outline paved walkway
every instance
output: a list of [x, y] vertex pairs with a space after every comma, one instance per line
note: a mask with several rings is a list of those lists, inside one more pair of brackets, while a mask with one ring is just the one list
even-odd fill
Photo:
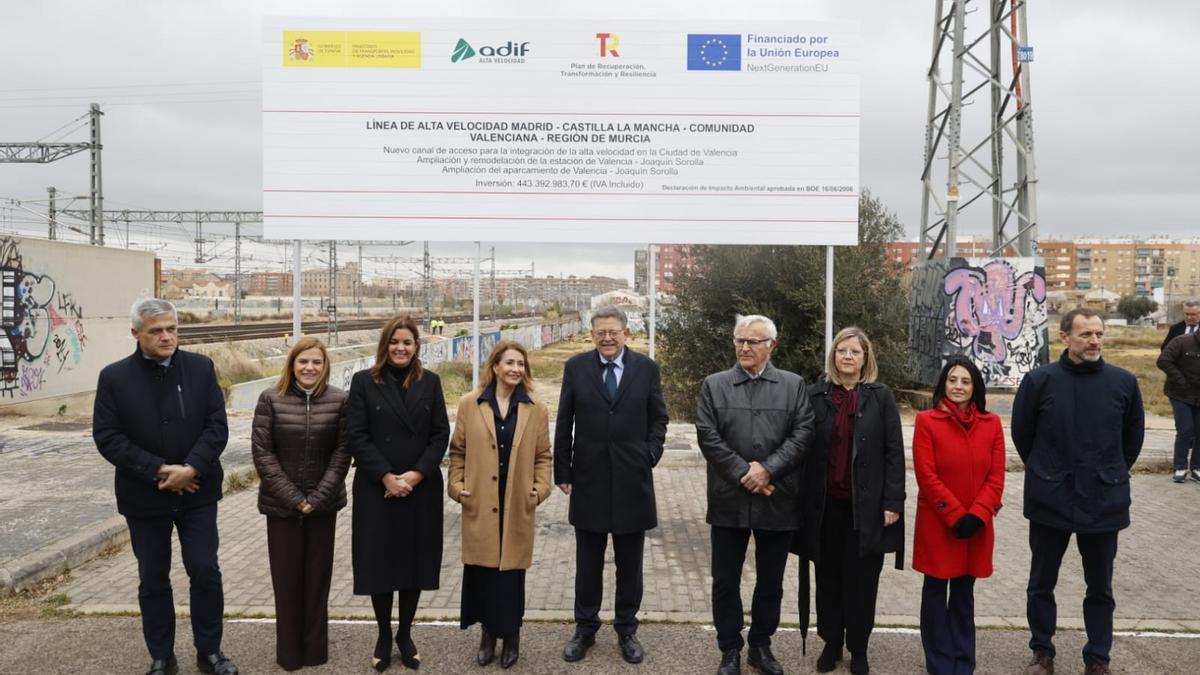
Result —
[[[1133, 476], [1133, 526], [1122, 534], [1115, 575], [1117, 629], [1200, 631], [1200, 609], [1192, 581], [1200, 576], [1200, 559], [1192, 532], [1200, 517], [1200, 484], [1174, 485], [1165, 475], [1141, 474]], [[670, 451], [655, 473], [661, 525], [651, 533], [647, 548], [645, 594], [642, 615], [645, 619], [696, 622], [711, 622], [708, 527], [704, 524], [705, 470], [693, 451]], [[251, 490], [225, 498], [220, 508], [221, 554], [228, 613], [269, 617], [274, 611], [266, 551], [264, 518], [255, 509], [256, 492]], [[1008, 472], [1004, 508], [998, 520], [995, 576], [977, 584], [976, 612], [981, 625], [1013, 627], [1024, 626], [1024, 591], [1029, 563], [1027, 522], [1020, 516], [1022, 473]], [[532, 619], [568, 619], [572, 616], [574, 539], [566, 518], [567, 499], [558, 492], [539, 509], [534, 562], [527, 579], [527, 616]], [[72, 582], [62, 590], [71, 598], [68, 607], [82, 612], [136, 612], [137, 573], [133, 554], [127, 550], [117, 555], [91, 562], [74, 571]], [[459, 506], [446, 499], [444, 557], [440, 590], [423, 594], [419, 615], [428, 619], [456, 618], [459, 609], [461, 576]], [[911, 570], [893, 570], [890, 557], [881, 581], [878, 611], [880, 625], [916, 626], [921, 577]], [[369, 599], [351, 594], [349, 507], [340, 515], [330, 607], [333, 617], [370, 617]], [[1082, 576], [1078, 554], [1070, 548], [1065, 559], [1058, 595], [1060, 626], [1081, 627]], [[793, 558], [785, 582], [786, 598], [797, 598], [797, 564]], [[910, 470], [907, 523], [913, 523], [916, 487]], [[753, 581], [752, 564], [747, 566], [742, 589], [747, 602]], [[606, 615], [611, 616], [612, 565], [608, 566]], [[186, 578], [178, 563], [173, 577], [177, 589], [186, 589]], [[187, 603], [187, 592], [176, 591], [176, 602]], [[794, 610], [785, 614], [785, 620], [796, 621]]]
[[[91, 437], [90, 423], [83, 421], [65, 424], [27, 418], [0, 418], [0, 461], [4, 470], [0, 472], [0, 566], [30, 555], [80, 533], [122, 527], [123, 520], [117, 517], [113, 489], [113, 468], [98, 455]], [[230, 440], [222, 459], [227, 474], [251, 467], [249, 440], [252, 412], [237, 412], [229, 415]], [[1164, 471], [1169, 468], [1174, 438], [1167, 419], [1156, 418], [1154, 428], [1147, 432], [1146, 446], [1138, 463], [1138, 470]], [[694, 426], [680, 423], [670, 425], [667, 449], [696, 451]], [[904, 427], [906, 446], [911, 448], [912, 424], [910, 416]], [[1009, 466], [1016, 467], [1020, 464], [1010, 444]]]
[[[597, 636], [597, 642], [583, 661], [570, 665], [561, 660], [562, 646], [572, 627], [557, 623], [526, 623], [521, 634], [521, 658], [510, 671], [501, 671], [496, 663], [483, 670], [473, 662], [479, 629], [463, 631], [452, 625], [417, 625], [413, 635], [424, 659], [418, 675], [477, 673], [608, 675], [671, 675], [715, 672], [719, 659], [714, 632], [707, 625], [645, 624], [638, 632], [647, 652], [644, 663], [633, 667], [620, 660], [614, 633], [603, 629]], [[137, 617], [92, 617], [61, 621], [30, 621], [0, 626], [0, 673], [143, 673], [148, 662]], [[1118, 633], [1114, 639], [1112, 669], [1119, 675], [1176, 675], [1195, 672], [1200, 656], [1200, 639], [1195, 635], [1128, 636]], [[244, 673], [283, 673], [274, 663], [275, 627], [268, 621], [229, 620], [225, 626], [223, 648]], [[376, 635], [373, 622], [334, 623], [330, 627], [329, 663], [300, 671], [304, 675], [340, 675], [346, 673], [373, 673], [366, 664]], [[919, 636], [912, 630], [877, 629], [869, 643], [873, 672], [883, 675], [915, 675], [925, 673]], [[983, 630], [978, 635], [976, 675], [1012, 675], [1021, 671], [1028, 656], [1025, 633], [1011, 630]], [[812, 673], [821, 640], [812, 638], [807, 656], [801, 656], [797, 632], [784, 630], [774, 636], [773, 651], [789, 675]], [[1059, 673], [1081, 672], [1080, 651], [1085, 638], [1078, 632], [1064, 632], [1056, 636]], [[181, 674], [197, 673], [192, 663], [191, 636], [186, 618], [178, 622], [176, 649]], [[413, 673], [394, 661], [388, 674]], [[51, 649], [47, 645], [71, 645], [70, 649]], [[844, 662], [836, 672], [842, 675], [848, 672]], [[743, 665], [744, 674], [756, 672]]]

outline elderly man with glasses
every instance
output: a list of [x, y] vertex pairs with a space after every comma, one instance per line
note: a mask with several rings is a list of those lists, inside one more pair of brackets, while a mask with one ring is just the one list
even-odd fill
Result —
[[740, 592], [741, 575], [750, 535], [755, 539], [756, 581], [752, 600], [748, 663], [761, 672], [774, 675], [784, 672], [770, 650], [771, 638], [779, 623], [783, 576], [794, 530], [799, 529], [800, 483], [797, 471], [811, 443], [814, 417], [802, 376], [773, 367], [769, 358], [777, 343], [777, 329], [772, 320], [762, 315], [738, 316], [732, 336], [737, 364], [727, 370], [706, 377], [699, 396], [696, 425], [700, 448], [707, 462], [708, 505], [706, 520], [711, 525], [712, 602], [714, 623], [722, 656], [718, 675], [740, 674], [740, 654], [742, 646], [743, 608]]

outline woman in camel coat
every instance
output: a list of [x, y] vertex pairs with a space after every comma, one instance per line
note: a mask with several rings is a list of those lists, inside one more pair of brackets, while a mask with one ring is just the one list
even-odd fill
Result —
[[501, 667], [510, 668], [519, 656], [519, 632], [523, 615], [525, 570], [532, 564], [535, 508], [551, 494], [551, 458], [547, 407], [532, 397], [527, 351], [519, 343], [504, 340], [495, 346], [483, 371], [481, 387], [460, 399], [449, 453], [448, 496], [462, 505], [462, 555], [464, 566], [461, 619], [463, 630], [477, 622], [482, 623], [482, 636], [477, 661], [484, 666], [494, 658], [496, 638], [504, 639]]

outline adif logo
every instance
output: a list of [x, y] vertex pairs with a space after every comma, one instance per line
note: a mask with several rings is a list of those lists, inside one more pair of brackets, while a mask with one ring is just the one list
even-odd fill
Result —
[[620, 56], [617, 50], [620, 45], [620, 39], [617, 34], [609, 33], [596, 33], [596, 37], [599, 41], [599, 49], [601, 57], [611, 56], [616, 57]]
[[472, 58], [477, 52], [481, 63], [524, 63], [524, 57], [531, 52], [529, 41], [518, 43], [510, 41], [498, 46], [486, 45], [479, 48], [478, 52], [464, 39], [460, 38], [457, 43], [451, 56], [452, 63]]
[[476, 52], [464, 39], [460, 38], [457, 43], [452, 54], [451, 59], [452, 63], [455, 63], [461, 60], [470, 58], [474, 56]]

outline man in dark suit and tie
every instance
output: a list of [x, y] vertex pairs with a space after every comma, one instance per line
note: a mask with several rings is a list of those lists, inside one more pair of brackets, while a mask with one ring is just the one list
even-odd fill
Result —
[[1190, 334], [1200, 329], [1200, 300], [1195, 299], [1191, 299], [1183, 302], [1183, 320], [1171, 325], [1160, 347], [1160, 351], [1164, 350], [1166, 347], [1174, 338], [1184, 334]]
[[608, 537], [612, 536], [616, 569], [615, 626], [623, 659], [631, 663], [641, 663], [645, 651], [636, 636], [643, 585], [642, 565], [645, 531], [657, 526], [652, 469], [662, 456], [668, 418], [662, 392], [659, 366], [652, 360], [624, 347], [630, 333], [624, 311], [614, 306], [604, 306], [591, 315], [591, 333], [596, 349], [571, 358], [565, 365], [557, 417], [554, 450], [555, 483], [570, 497], [569, 520], [576, 532], [575, 633], [564, 648], [563, 658], [570, 662], [581, 660], [595, 640], [603, 591], [603, 566]]

